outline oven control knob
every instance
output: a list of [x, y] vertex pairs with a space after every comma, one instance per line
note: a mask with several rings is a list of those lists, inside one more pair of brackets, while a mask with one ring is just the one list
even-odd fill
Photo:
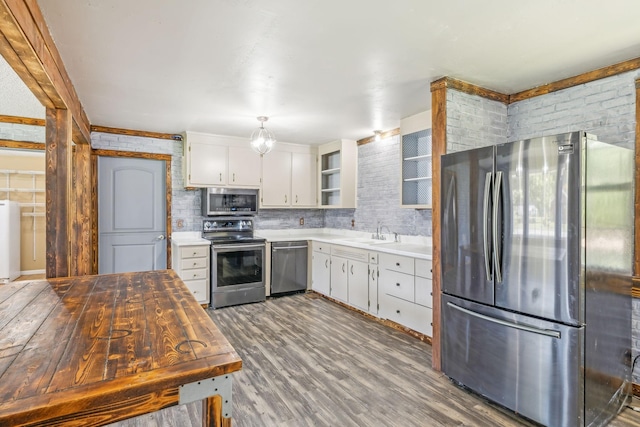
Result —
[[204, 227], [205, 229], [209, 229], [211, 225], [212, 224], [208, 221], [205, 221], [204, 223]]

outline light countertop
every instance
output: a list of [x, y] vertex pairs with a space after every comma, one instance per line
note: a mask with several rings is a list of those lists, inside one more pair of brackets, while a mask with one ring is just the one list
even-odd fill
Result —
[[178, 247], [196, 246], [205, 245], [210, 245], [211, 242], [209, 240], [202, 238], [202, 232], [173, 232], [171, 235], [171, 239], [172, 243]]
[[400, 242], [393, 242], [393, 235], [385, 234], [386, 240], [380, 240], [372, 239], [370, 233], [354, 232], [349, 230], [327, 229], [292, 229], [290, 230], [257, 230], [255, 234], [266, 239], [270, 242], [292, 241], [299, 240], [308, 240], [328, 243], [329, 244], [340, 245], [398, 255], [408, 256], [420, 259], [432, 260], [432, 250], [431, 239], [427, 237], [413, 236], [400, 236]]

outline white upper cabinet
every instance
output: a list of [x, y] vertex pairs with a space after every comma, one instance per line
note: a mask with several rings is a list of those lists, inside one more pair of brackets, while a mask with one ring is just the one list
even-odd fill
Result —
[[228, 153], [228, 182], [229, 186], [245, 187], [256, 188], [260, 188], [261, 170], [261, 161], [260, 156], [248, 147], [244, 147], [230, 146]]
[[342, 139], [320, 146], [318, 152], [320, 167], [318, 178], [319, 207], [324, 208], [356, 208], [357, 194], [357, 141]]
[[317, 155], [315, 147], [282, 143], [278, 143], [277, 148], [262, 157], [262, 175], [261, 208], [294, 208], [317, 207], [316, 186]]
[[292, 207], [317, 207], [317, 189], [316, 185], [317, 157], [315, 153], [292, 153], [292, 168], [291, 191], [292, 199], [291, 201]]
[[274, 150], [262, 156], [263, 178], [261, 199], [262, 207], [289, 207], [291, 204], [291, 172], [292, 168], [290, 152], [278, 151]]
[[260, 156], [249, 147], [249, 140], [245, 138], [240, 138], [191, 132], [184, 132], [183, 137], [184, 152], [183, 157], [183, 164], [185, 187], [217, 187], [222, 186], [260, 188]]
[[186, 163], [184, 168], [185, 174], [185, 186], [190, 187], [223, 186], [227, 184], [227, 156], [228, 150], [227, 146], [217, 145], [206, 135], [196, 134], [189, 134], [184, 142], [185, 153], [184, 158]]
[[400, 179], [401, 203], [402, 207], [421, 209], [431, 208], [432, 192], [432, 157], [431, 110], [401, 120], [401, 174]]

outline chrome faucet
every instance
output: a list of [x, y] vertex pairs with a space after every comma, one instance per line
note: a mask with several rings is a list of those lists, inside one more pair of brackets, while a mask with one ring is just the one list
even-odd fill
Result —
[[390, 234], [392, 233], [389, 228], [385, 225], [381, 225], [381, 224], [379, 221], [377, 224], [376, 233], [374, 239], [381, 240], [386, 240], [386, 238], [382, 232], [383, 228], [386, 228], [389, 235]]

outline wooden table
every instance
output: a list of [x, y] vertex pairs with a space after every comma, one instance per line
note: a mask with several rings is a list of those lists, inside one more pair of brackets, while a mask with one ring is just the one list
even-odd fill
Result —
[[204, 426], [231, 426], [231, 373], [242, 368], [241, 359], [174, 272], [162, 271], [53, 279], [0, 285], [0, 425], [54, 425], [99, 426], [191, 401], [203, 400]]

